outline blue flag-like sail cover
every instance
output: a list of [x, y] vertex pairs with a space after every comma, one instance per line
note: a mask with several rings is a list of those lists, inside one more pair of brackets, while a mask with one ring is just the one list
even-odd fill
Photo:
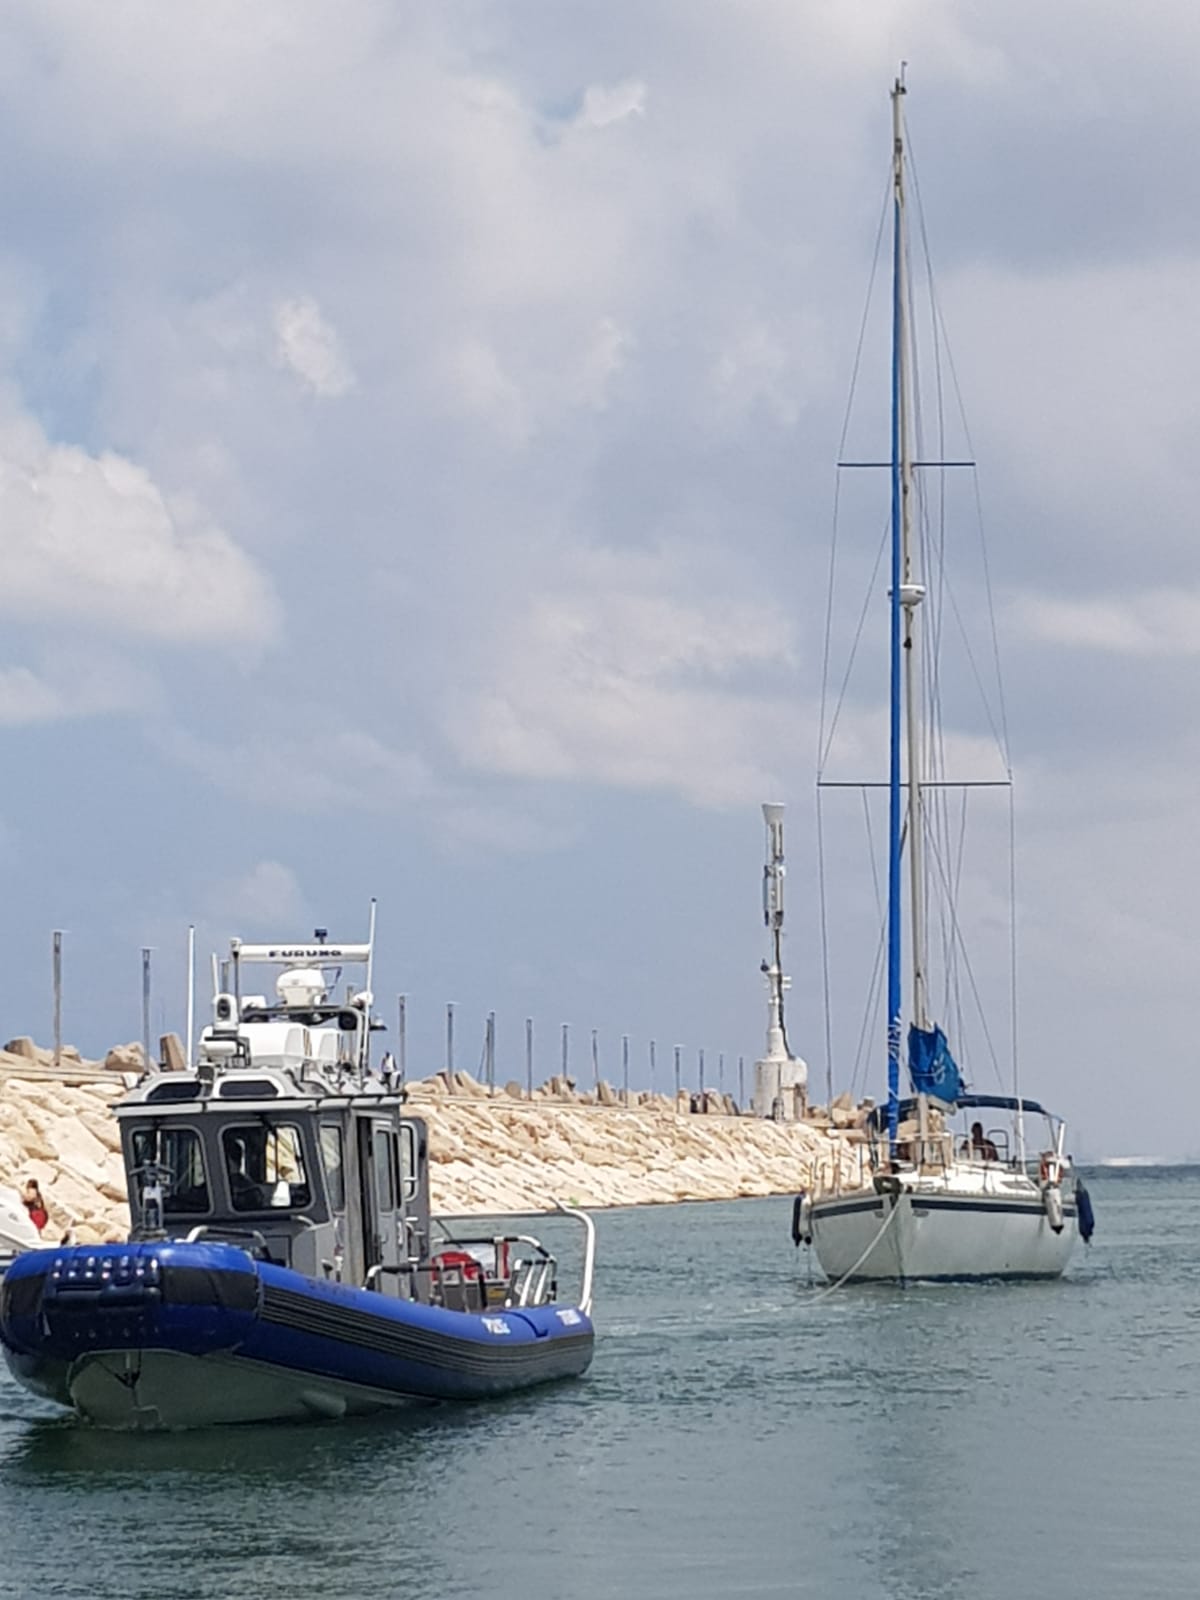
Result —
[[909, 1071], [914, 1090], [952, 1104], [966, 1091], [957, 1066], [950, 1052], [945, 1034], [939, 1026], [925, 1031], [912, 1025], [909, 1031]]

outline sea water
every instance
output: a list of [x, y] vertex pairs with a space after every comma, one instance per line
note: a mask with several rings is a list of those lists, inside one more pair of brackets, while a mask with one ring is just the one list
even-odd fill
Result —
[[110, 1435], [65, 1419], [0, 1378], [0, 1594], [24, 1600], [183, 1600], [515, 1596], [668, 1600], [745, 1596], [1044, 1597], [1194, 1596], [1200, 1589], [1200, 1521], [1195, 1490], [1200, 1460], [1200, 1168], [1090, 1174], [1099, 1231], [1058, 1284], [849, 1288], [825, 1297], [789, 1238], [790, 1203], [781, 1199], [600, 1213], [596, 1361], [587, 1379], [495, 1403], [352, 1421], [141, 1436]]

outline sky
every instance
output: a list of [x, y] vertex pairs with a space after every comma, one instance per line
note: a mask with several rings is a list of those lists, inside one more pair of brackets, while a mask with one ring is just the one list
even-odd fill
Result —
[[[652, 1038], [665, 1088], [676, 1043], [691, 1083], [763, 1048], [762, 800], [788, 803], [789, 1033], [815, 1084], [882, 1092], [885, 1045], [866, 1008], [878, 913], [861, 800], [823, 800], [833, 1065], [825, 1034], [814, 793], [836, 464], [889, 162], [891, 79], [907, 60], [907, 115], [939, 297], [978, 469], [1015, 788], [1020, 1084], [1068, 1116], [1077, 1154], [1200, 1152], [1194, 1028], [1200, 561], [1197, 539], [1200, 14], [1192, 4], [937, 0], [448, 0], [435, 6], [386, 0], [15, 1], [0, 13], [0, 876], [5, 888], [4, 1029], [50, 1038], [52, 929], [66, 930], [65, 1036], [90, 1055], [141, 1033], [141, 947], [153, 948], [153, 1027], [182, 1029], [187, 925], [205, 954], [231, 937], [364, 936], [370, 896], [380, 905], [375, 993], [386, 1018], [407, 995], [410, 1071], [442, 1065], [446, 1002], [456, 1003], [457, 1065], [477, 1068], [487, 1011], [496, 1010], [500, 1078], [524, 1076], [524, 1017], [534, 1017], [537, 1076], [557, 1068], [561, 1023], [570, 1023], [572, 1071], [588, 1081], [593, 1028], [602, 1072], [646, 1084]], [[995, 1092], [1009, 1074], [1008, 812], [980, 792], [961, 869], [960, 922], [1001, 1069], [965, 1043], [974, 1086]], [[886, 513], [886, 481], [845, 486], [837, 527], [849, 582], [834, 608], [833, 670], [845, 660]], [[885, 685], [866, 644], [839, 724], [841, 772], [857, 780], [885, 776]], [[848, 447], [885, 454], [886, 347], [866, 339]], [[987, 769], [987, 717], [948, 669], [944, 700], [955, 771]], [[962, 628], [992, 658], [980, 568], [961, 567]], [[978, 548], [973, 505], [954, 503], [947, 539]], [[887, 595], [876, 581], [863, 636], [881, 647]], [[1173, 1116], [1149, 1127], [1136, 1112], [1148, 1083]]]

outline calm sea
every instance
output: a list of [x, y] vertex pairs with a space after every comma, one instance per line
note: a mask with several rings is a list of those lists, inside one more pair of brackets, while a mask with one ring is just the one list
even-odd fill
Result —
[[24, 1600], [191, 1600], [470, 1596], [674, 1600], [735, 1596], [1044, 1597], [1194, 1596], [1200, 1589], [1200, 1228], [1200, 1168], [1094, 1174], [1098, 1238], [1061, 1284], [846, 1290], [818, 1302], [787, 1236], [790, 1205], [780, 1200], [601, 1213], [597, 1360], [587, 1380], [489, 1406], [353, 1422], [142, 1437], [107, 1435], [58, 1418], [0, 1377], [0, 1593]]

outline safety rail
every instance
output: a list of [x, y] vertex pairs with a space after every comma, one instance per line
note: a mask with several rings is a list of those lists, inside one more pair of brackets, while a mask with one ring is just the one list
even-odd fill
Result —
[[398, 1263], [376, 1263], [369, 1268], [364, 1279], [364, 1289], [374, 1289], [380, 1276], [385, 1275], [414, 1277], [419, 1268], [418, 1263], [413, 1261]]
[[556, 1200], [557, 1210], [562, 1214], [572, 1217], [582, 1225], [585, 1235], [584, 1258], [579, 1303], [579, 1307], [587, 1316], [591, 1314], [595, 1258], [596, 1233], [594, 1221], [586, 1212]]
[[[432, 1276], [432, 1287], [444, 1304], [448, 1288], [466, 1290], [467, 1284], [478, 1285], [482, 1310], [495, 1302], [507, 1308], [537, 1306], [553, 1300], [557, 1292], [557, 1260], [533, 1235], [515, 1233], [473, 1236], [447, 1234], [445, 1243], [467, 1260], [444, 1261], [439, 1259], [440, 1251], [433, 1254], [428, 1265]], [[534, 1253], [529, 1257], [512, 1256], [513, 1246], [525, 1246]], [[482, 1252], [490, 1249], [493, 1255], [490, 1265]]]
[[1060, 1181], [1071, 1169], [1071, 1160], [1061, 1150], [1062, 1138], [1059, 1134], [1057, 1147], [1023, 1159], [1012, 1152], [1005, 1129], [987, 1130], [984, 1146], [950, 1130], [926, 1135], [924, 1139], [915, 1134], [898, 1139], [893, 1160], [885, 1138], [874, 1138], [843, 1147], [834, 1161], [813, 1161], [805, 1188], [818, 1198], [871, 1188], [877, 1176], [898, 1172], [944, 1175], [966, 1162], [996, 1176], [1022, 1174], [1035, 1182]]
[[[536, 1270], [523, 1299], [506, 1298], [505, 1304], [530, 1306], [546, 1302], [535, 1297], [535, 1290], [552, 1301], [557, 1296], [558, 1288], [556, 1275], [557, 1259], [532, 1235], [514, 1234], [467, 1236], [453, 1234], [446, 1225], [446, 1219], [434, 1219], [446, 1243], [455, 1248], [525, 1245], [537, 1251]], [[580, 1294], [576, 1304], [586, 1314], [590, 1315], [593, 1295], [596, 1235], [593, 1219], [583, 1210], [555, 1201], [556, 1213], [573, 1218], [585, 1230]], [[507, 1213], [511, 1216], [545, 1217], [545, 1212]], [[506, 1280], [511, 1284], [519, 1262], [514, 1262]], [[503, 1275], [497, 1273], [489, 1282], [501, 1281]], [[542, 1261], [549, 1262], [549, 1267], [543, 1270]]]
[[270, 1259], [269, 1247], [263, 1233], [253, 1229], [241, 1229], [225, 1227], [219, 1224], [203, 1224], [192, 1228], [185, 1236], [183, 1242], [190, 1244], [211, 1236], [217, 1239], [235, 1241], [243, 1239], [251, 1240], [255, 1251]]

